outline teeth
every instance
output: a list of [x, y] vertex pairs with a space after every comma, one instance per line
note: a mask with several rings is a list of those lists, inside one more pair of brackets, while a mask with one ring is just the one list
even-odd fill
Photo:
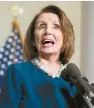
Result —
[[46, 44], [50, 43], [54, 44], [54, 41], [52, 40], [44, 40], [43, 39], [42, 44]]

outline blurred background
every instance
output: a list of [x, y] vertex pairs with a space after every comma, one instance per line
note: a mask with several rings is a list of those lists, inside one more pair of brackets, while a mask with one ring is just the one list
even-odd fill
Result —
[[[60, 7], [67, 15], [71, 21], [73, 25], [75, 33], [75, 52], [70, 62], [72, 62], [76, 64], [80, 69], [83, 75], [87, 77], [88, 78], [90, 82], [94, 82], [94, 61], [94, 11], [93, 13], [94, 7], [94, 2], [84, 1], [23, 1], [15, 2], [11, 1], [1, 2], [0, 0], [0, 47], [1, 49], [4, 45], [9, 36], [12, 29], [12, 22], [14, 19], [13, 14], [12, 16], [11, 7], [12, 9], [13, 5], [17, 5], [22, 8], [21, 12], [23, 13], [22, 15], [18, 15], [17, 19], [18, 21], [22, 36], [24, 38], [26, 31], [29, 25], [33, 18], [40, 10], [42, 8], [50, 4], [54, 4]], [[1, 57], [2, 59], [2, 56]], [[4, 66], [3, 67], [4, 69]]]

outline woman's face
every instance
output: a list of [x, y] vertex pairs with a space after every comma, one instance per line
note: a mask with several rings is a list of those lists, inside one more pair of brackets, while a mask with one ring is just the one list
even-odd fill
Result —
[[35, 44], [39, 54], [43, 53], [46, 54], [59, 54], [61, 50], [61, 48], [63, 44], [63, 34], [61, 29], [61, 25], [59, 19], [57, 15], [52, 13], [42, 13], [38, 18], [35, 25], [35, 32], [34, 30], [35, 38]]

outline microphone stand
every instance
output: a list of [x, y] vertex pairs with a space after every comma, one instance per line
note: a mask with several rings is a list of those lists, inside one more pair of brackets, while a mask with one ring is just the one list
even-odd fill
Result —
[[94, 90], [94, 85], [93, 84], [89, 84], [87, 81], [88, 84], [91, 88], [93, 92], [92, 93], [92, 97], [91, 98], [86, 94], [88, 93], [84, 93], [83, 95], [83, 98], [87, 104], [89, 108], [94, 108], [94, 92], [93, 94]]
[[64, 76], [63, 77], [65, 80], [70, 82], [70, 84], [75, 84], [77, 86], [78, 90], [82, 95], [83, 99], [86, 103], [84, 107], [82, 108], [88, 108], [86, 107], [93, 108], [94, 108], [94, 93], [93, 95], [94, 91], [94, 83], [90, 85], [88, 82], [89, 82], [87, 78], [83, 76], [82, 77], [85, 82], [86, 80], [86, 83], [88, 83], [92, 90], [93, 97], [92, 95], [91, 99], [87, 94], [88, 93], [84, 93], [86, 92], [82, 89], [84, 88], [81, 88], [80, 84], [79, 86], [79, 83], [75, 77], [70, 76], [69, 77], [66, 73], [66, 71], [65, 69], [64, 72], [62, 73], [65, 73], [65, 74], [62, 75]]
[[[82, 92], [83, 98], [89, 108], [94, 108], [94, 84], [92, 84], [90, 85], [86, 80], [86, 82], [90, 87], [92, 90], [92, 97], [90, 97], [86, 94], [88, 93]], [[75, 79], [71, 77], [69, 78], [71, 82], [75, 84], [78, 88], [78, 89], [83, 91], [79, 84], [78, 85], [78, 81]], [[83, 108], [87, 108], [85, 105]]]
[[91, 99], [87, 96], [86, 92], [84, 95], [83, 93], [83, 98], [87, 104], [89, 108], [94, 108], [94, 106], [91, 102]]

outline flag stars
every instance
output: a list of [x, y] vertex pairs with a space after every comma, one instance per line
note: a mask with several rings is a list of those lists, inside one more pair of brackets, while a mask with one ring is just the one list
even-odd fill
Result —
[[16, 46], [16, 42], [13, 42], [13, 46]]
[[10, 56], [9, 54], [9, 58], [12, 59], [15, 57], [11, 54]]
[[[11, 30], [13, 30], [10, 35], [6, 41], [4, 46], [1, 48], [0, 49], [0, 78], [4, 76], [3, 75], [7, 74], [4, 72], [8, 72], [5, 70], [7, 69], [9, 65], [16, 63], [22, 63], [20, 62], [24, 61], [23, 56], [23, 51], [22, 44], [20, 39], [19, 34], [15, 27]], [[0, 80], [2, 80], [1, 78]], [[0, 86], [1, 88], [1, 84]]]
[[10, 49], [12, 47], [10, 46], [12, 45], [8, 44], [7, 43], [6, 48]]
[[8, 59], [6, 57], [2, 59], [4, 60], [2, 61], [7, 62]]
[[21, 61], [23, 58], [23, 56], [20, 56]]
[[18, 50], [16, 53], [16, 56], [19, 56], [20, 54]]
[[8, 61], [7, 64], [10, 65], [12, 64], [12, 61]]
[[23, 49], [21, 49], [21, 53], [23, 53]]
[[21, 47], [19, 44], [17, 47], [18, 50], [22, 48]]
[[1, 47], [0, 52], [4, 52], [4, 48], [2, 48]]
[[6, 65], [5, 64], [1, 64], [1, 69], [5, 69], [6, 67]]
[[16, 36], [15, 34], [14, 39], [17, 40], [18, 38], [17, 34]]
[[0, 72], [1, 77], [2, 76], [4, 76], [4, 71], [2, 69]]
[[0, 54], [0, 59], [3, 57], [3, 56], [4, 55]]
[[14, 53], [15, 51], [14, 47], [13, 49], [12, 47], [11, 52]]
[[18, 40], [18, 44], [19, 43], [22, 41]]
[[13, 39], [11, 38], [9, 38], [8, 41], [10, 43], [12, 43]]
[[9, 55], [9, 51], [5, 51], [5, 55]]
[[14, 59], [15, 64], [17, 61], [18, 63], [18, 59]]

